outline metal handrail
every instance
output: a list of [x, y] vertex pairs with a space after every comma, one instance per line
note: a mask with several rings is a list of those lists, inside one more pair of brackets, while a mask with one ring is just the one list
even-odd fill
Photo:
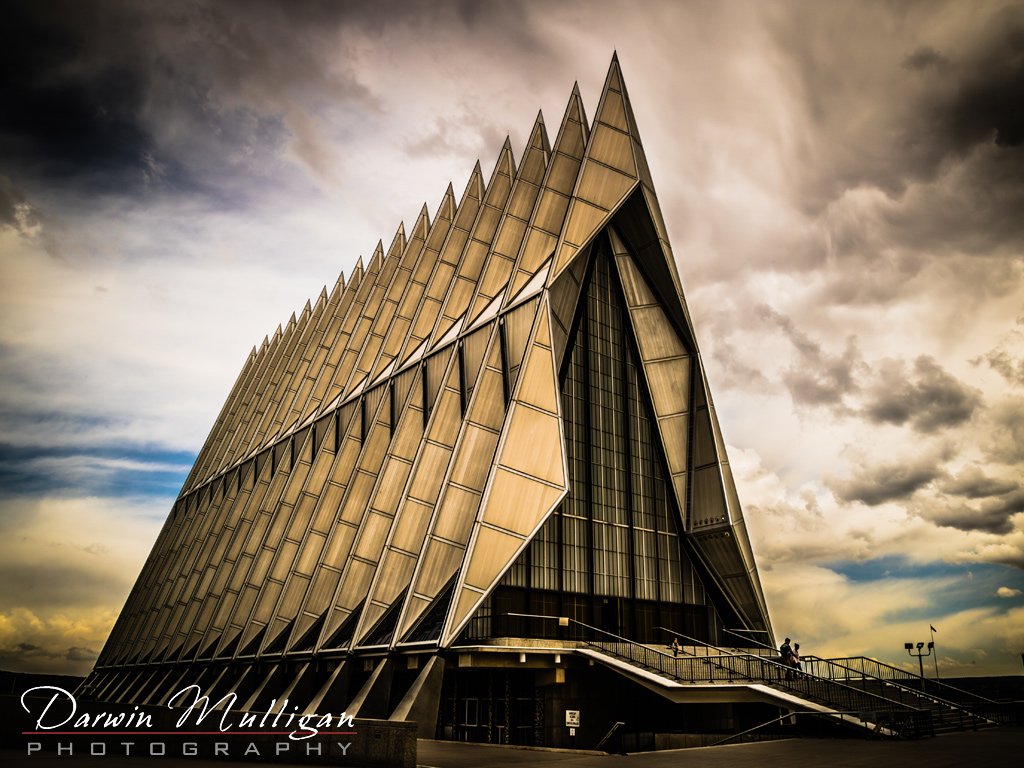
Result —
[[907, 705], [837, 681], [801, 672], [772, 659], [746, 653], [712, 655], [708, 651], [718, 649], [703, 641], [664, 627], [658, 627], [705, 648], [705, 656], [687, 655], [673, 656], [603, 629], [566, 617], [508, 612], [509, 616], [555, 620], [566, 626], [571, 623], [611, 639], [615, 642], [581, 639], [582, 643], [627, 660], [641, 667], [687, 682], [722, 682], [762, 680], [805, 697], [818, 700], [839, 711], [886, 712], [892, 724], [898, 724], [901, 718], [910, 718], [914, 733], [931, 732], [931, 711]]
[[[905, 693], [917, 701], [924, 699], [948, 712], [959, 716], [962, 722], [964, 714], [973, 721], [981, 720], [995, 723], [990, 719], [972, 712], [962, 704], [945, 699], [928, 692], [905, 685], [893, 679], [888, 679], [863, 673], [860, 678], [850, 677], [849, 672], [856, 670], [841, 664], [836, 661], [808, 655], [801, 660], [807, 664], [807, 669], [813, 669], [818, 676], [833, 680], [842, 679], [847, 682], [859, 679], [865, 682], [869, 680], [876, 681], [896, 690], [901, 704]], [[845, 675], [836, 675], [834, 668], [842, 669]], [[829, 674], [820, 674], [823, 666]], [[918, 676], [911, 676], [911, 680], [918, 680]]]
[[[722, 631], [733, 636], [738, 637], [748, 643], [752, 643], [761, 648], [776, 652], [776, 649], [772, 646], [766, 643], [761, 642], [752, 638], [748, 638], [735, 631], [729, 629], [723, 628]], [[756, 630], [742, 630], [749, 632], [758, 631]], [[660, 628], [664, 629], [666, 628], [662, 627]]]
[[[925, 678], [889, 664], [865, 657], [850, 657], [827, 659], [809, 655], [805, 659], [818, 659], [822, 661], [826, 661], [854, 672], [859, 672], [865, 676], [885, 680], [900, 680], [913, 681], [921, 684], [921, 691], [927, 686], [937, 687], [941, 690], [948, 690], [967, 700], [975, 700], [979, 703], [990, 704], [996, 704], [1000, 703], [985, 697], [936, 680]], [[861, 670], [854, 666], [844, 662], [859, 662]], [[877, 671], [873, 673], [866, 670], [873, 665]]]
[[[802, 710], [789, 712], [741, 732], [730, 735], [709, 745], [712, 747], [721, 745], [750, 734], [770, 725], [794, 718], [800, 715], [808, 715], [821, 717], [823, 713], [812, 710]], [[834, 711], [827, 714], [831, 717], [838, 716], [839, 721], [846, 722], [846, 716], [851, 716], [857, 719], [848, 722], [872, 733], [877, 733], [878, 726], [873, 730], [858, 716], [862, 713], [851, 711], [847, 712], [841, 711]]]
[[[760, 679], [803, 696], [813, 698], [832, 706], [838, 701], [844, 709], [863, 711], [886, 711], [889, 715], [929, 712], [931, 711], [893, 700], [835, 680], [796, 670], [775, 660], [747, 653], [736, 653], [720, 656], [693, 657], [725, 666], [731, 670], [741, 661], [745, 661], [747, 669], [760, 665], [762, 674], [739, 674], [746, 679]], [[715, 647], [703, 641], [678, 632], [672, 632], [677, 636], [709, 649]]]
[[[831, 679], [840, 679], [852, 682], [873, 680], [897, 690], [901, 702], [904, 694], [930, 702], [939, 709], [942, 719], [948, 722], [950, 716], [959, 717], [960, 726], [967, 724], [976, 728], [981, 724], [996, 725], [1009, 722], [1012, 718], [1002, 703], [962, 690], [950, 685], [920, 677], [878, 661], [861, 657], [838, 659], [823, 659], [819, 657], [810, 656], [804, 658], [820, 673], [823, 666]], [[844, 662], [859, 662], [860, 669], [852, 665]], [[879, 674], [871, 674], [871, 664]], [[885, 676], [883, 671], [888, 671], [890, 676]]]
[[603, 747], [619, 729], [625, 726], [625, 722], [621, 721], [616, 721], [600, 741], [595, 745], [595, 750], [602, 750]]
[[[762, 658], [779, 657], [778, 651], [773, 647], [753, 640], [760, 648], [755, 648], [745, 647], [745, 652], [757, 656], [762, 655], [753, 651], [760, 651], [765, 650], [769, 652], [770, 656], [762, 656]], [[654, 627], [677, 637], [682, 637], [691, 640], [700, 645], [720, 651], [724, 649], [682, 634], [676, 632], [670, 628], [659, 625]], [[722, 630], [745, 640], [747, 639], [729, 630]], [[740, 646], [734, 646], [738, 651]]]
[[[986, 706], [1000, 707], [1000, 703], [937, 681], [927, 680], [896, 667], [864, 657], [829, 659], [813, 656], [802, 657], [807, 668], [799, 670], [781, 662], [774, 649], [761, 644], [772, 656], [741, 650], [728, 651], [667, 627], [655, 627], [693, 644], [678, 648], [682, 655], [670, 655], [659, 646], [653, 647], [568, 617], [508, 612], [509, 616], [556, 620], [563, 626], [574, 625], [588, 631], [599, 639], [579, 638], [578, 642], [670, 678], [691, 684], [707, 682], [763, 681], [772, 686], [826, 705], [836, 712], [847, 710], [861, 713], [865, 721], [875, 721], [893, 732], [933, 735], [933, 716], [948, 724], [950, 717], [959, 717], [961, 729], [964, 725], [995, 724], [1003, 719], [996, 714], [972, 711], [967, 702], [960, 702], [905, 684], [914, 681], [939, 687], [941, 693], [951, 692], [975, 701], [979, 710]], [[870, 678], [891, 687], [895, 697], [875, 693], [856, 684]], [[905, 701], [905, 694], [913, 697], [911, 702]]]

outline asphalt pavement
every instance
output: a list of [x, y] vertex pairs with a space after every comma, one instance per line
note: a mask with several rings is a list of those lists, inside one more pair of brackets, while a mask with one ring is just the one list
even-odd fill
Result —
[[619, 755], [582, 754], [566, 751], [531, 750], [437, 741], [419, 741], [417, 763], [424, 768], [503, 768], [507, 766], [530, 766], [560, 768], [677, 768], [681, 767], [718, 768], [861, 768], [964, 768], [969, 765], [984, 768], [1018, 767], [1024, 763], [1024, 728], [1001, 728], [975, 732], [956, 733], [912, 741], [871, 741], [855, 739], [796, 739]]

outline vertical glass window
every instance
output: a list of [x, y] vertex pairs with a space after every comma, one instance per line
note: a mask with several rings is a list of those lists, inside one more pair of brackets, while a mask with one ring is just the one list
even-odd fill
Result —
[[607, 605], [609, 597], [630, 602], [645, 635], [654, 631], [660, 609], [666, 622], [676, 609], [656, 608], [658, 604], [704, 603], [703, 589], [694, 568], [683, 553], [660, 448], [660, 439], [649, 402], [643, 373], [633, 351], [632, 329], [613, 265], [606, 254], [598, 253], [588, 281], [575, 336], [570, 340], [562, 387], [564, 423], [571, 492], [503, 580], [503, 586], [528, 588], [532, 593], [562, 593], [563, 610], [572, 616], [574, 604], [585, 608], [595, 598]]
[[559, 576], [559, 553], [557, 519], [553, 516], [539, 531], [532, 545], [532, 587], [551, 591], [560, 589]]

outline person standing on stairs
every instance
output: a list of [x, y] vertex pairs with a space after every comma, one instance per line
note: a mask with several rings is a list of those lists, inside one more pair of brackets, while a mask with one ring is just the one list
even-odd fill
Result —
[[[793, 652], [790, 638], [786, 637], [783, 644], [780, 647], [780, 662], [784, 667], [788, 667], [792, 666], [792, 656]], [[785, 675], [788, 680], [790, 676], [790, 672], [787, 670]]]

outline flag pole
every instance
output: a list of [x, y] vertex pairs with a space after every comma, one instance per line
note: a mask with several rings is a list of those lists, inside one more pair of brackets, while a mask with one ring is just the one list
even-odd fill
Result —
[[937, 681], [939, 677], [937, 655], [937, 649], [934, 644], [934, 634], [937, 630], [930, 624], [931, 638], [933, 649], [933, 658], [935, 670], [935, 677]]

